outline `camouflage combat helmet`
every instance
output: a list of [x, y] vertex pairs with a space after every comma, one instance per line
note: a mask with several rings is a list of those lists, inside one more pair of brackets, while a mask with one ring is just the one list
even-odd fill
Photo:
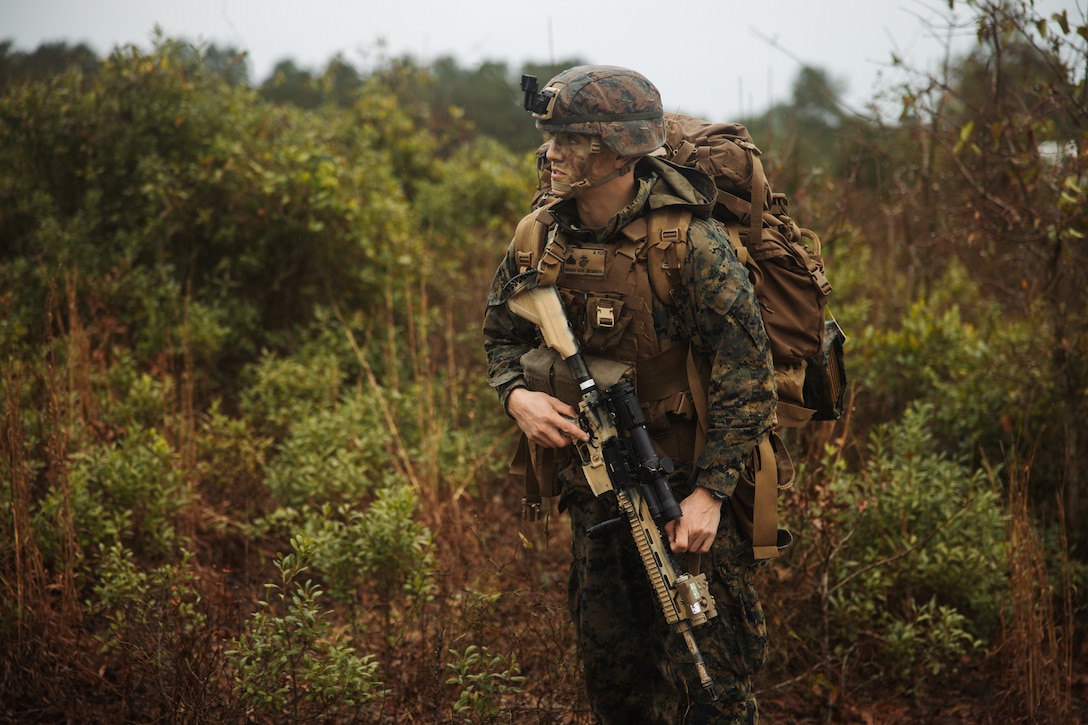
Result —
[[522, 77], [522, 89], [525, 93], [524, 108], [532, 113], [538, 129], [547, 133], [572, 133], [596, 136], [621, 157], [636, 157], [648, 154], [660, 148], [666, 139], [661, 97], [656, 87], [641, 74], [623, 67], [604, 65], [585, 65], [571, 68], [555, 76], [542, 91], [537, 92], [536, 77], [527, 75]]

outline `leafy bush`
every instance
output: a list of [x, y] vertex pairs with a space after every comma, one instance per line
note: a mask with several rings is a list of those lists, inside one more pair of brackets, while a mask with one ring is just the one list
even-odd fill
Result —
[[281, 438], [293, 424], [314, 410], [334, 406], [340, 394], [343, 374], [336, 359], [326, 354], [308, 358], [296, 356], [281, 358], [266, 352], [257, 363], [245, 371], [254, 381], [240, 393], [240, 406], [244, 417], [259, 430], [264, 430]]
[[383, 607], [394, 612], [401, 609], [396, 603], [404, 601], [408, 603], [426, 597], [430, 590], [434, 564], [432, 557], [432, 534], [418, 520], [418, 500], [412, 489], [405, 485], [395, 485], [378, 491], [372, 504], [362, 512], [342, 506], [333, 511], [326, 507], [320, 517], [308, 517], [304, 526], [305, 533], [315, 541], [314, 566], [329, 576], [333, 590], [342, 594], [355, 594], [361, 587], [372, 591]]
[[470, 645], [463, 652], [448, 650], [454, 660], [446, 665], [454, 673], [446, 680], [446, 684], [459, 688], [458, 696], [453, 706], [453, 712], [460, 718], [459, 722], [475, 725], [498, 722], [503, 712], [507, 710], [506, 696], [524, 692], [520, 686], [526, 679], [520, 672], [516, 657], [506, 657], [494, 654], [485, 646]]
[[872, 436], [868, 458], [859, 472], [851, 473], [841, 464], [826, 463], [828, 493], [825, 501], [809, 504], [796, 528], [813, 533], [822, 564], [833, 645], [839, 651], [866, 652], [899, 682], [922, 684], [926, 673], [936, 674], [956, 666], [962, 656], [998, 636], [1007, 589], [1008, 558], [1006, 521], [998, 495], [982, 470], [972, 471], [940, 451], [933, 434], [934, 408], [920, 404], [911, 407], [898, 424], [879, 427]]
[[363, 510], [357, 505], [325, 505], [320, 508], [281, 508], [264, 519], [260, 527], [269, 531], [295, 530], [312, 543], [310, 566], [327, 582], [331, 596], [343, 602], [358, 603], [365, 591], [387, 614], [402, 610], [399, 602], [409, 604], [426, 598], [431, 588], [434, 563], [432, 556], [433, 537], [430, 531], [418, 521], [418, 501], [413, 489], [400, 483], [376, 490], [372, 503]]
[[[1038, 336], [1028, 324], [1015, 322], [979, 301], [977, 288], [963, 277], [962, 269], [951, 263], [930, 300], [915, 302], [895, 328], [864, 328], [850, 343], [850, 370], [860, 391], [859, 400], [878, 421], [893, 420], [914, 402], [928, 405], [935, 442], [952, 457], [967, 455], [975, 459], [981, 452], [998, 461], [1001, 456], [1001, 446], [1010, 442], [1010, 433], [1022, 427], [1029, 403], [1036, 395], [1041, 373]], [[974, 322], [964, 318], [963, 310], [973, 308]]]
[[429, 154], [418, 133], [396, 135], [390, 125], [400, 113], [392, 96], [377, 86], [367, 86], [353, 114], [331, 110], [310, 113], [269, 105], [254, 91], [207, 71], [190, 47], [160, 39], [150, 55], [131, 48], [116, 50], [92, 77], [76, 70], [44, 80], [12, 84], [0, 101], [0, 193], [7, 201], [0, 210], [0, 261], [23, 274], [2, 340], [19, 345], [15, 332], [37, 333], [52, 289], [69, 276], [74, 282], [72, 303], [84, 306], [84, 318], [102, 321], [103, 341], [129, 342], [141, 361], [163, 352], [180, 356], [185, 345], [197, 361], [232, 366], [251, 359], [264, 346], [284, 345], [293, 326], [307, 323], [316, 304], [332, 302], [365, 307], [383, 294], [386, 275], [412, 255], [414, 239], [400, 180], [384, 136], [366, 121], [376, 121], [396, 139], [395, 153], [404, 160]]
[[280, 582], [266, 584], [266, 596], [258, 603], [259, 609], [250, 618], [243, 633], [233, 640], [227, 655], [235, 673], [235, 690], [256, 722], [296, 722], [337, 718], [358, 721], [367, 704], [384, 695], [376, 663], [371, 656], [359, 654], [352, 645], [336, 633], [331, 612], [321, 609], [318, 602], [323, 593], [312, 581], [299, 579], [312, 564], [315, 543], [301, 535], [291, 539], [292, 552], [278, 557], [274, 563], [280, 574]]
[[[128, 647], [143, 648], [149, 644], [132, 635], [138, 630], [150, 627], [163, 628], [155, 639], [160, 639], [164, 632], [171, 637], [182, 636], [205, 624], [207, 620], [197, 607], [200, 597], [193, 584], [193, 575], [189, 569], [191, 554], [186, 554], [178, 564], [166, 564], [146, 572], [135, 562], [132, 552], [120, 545], [113, 545], [100, 559], [96, 568], [97, 580], [93, 588], [92, 613], [103, 617], [108, 624], [108, 634], [102, 638], [105, 646], [111, 649]], [[169, 616], [163, 616], [166, 609], [173, 610]]]
[[263, 509], [261, 505], [268, 496], [263, 483], [266, 459], [273, 442], [272, 438], [261, 435], [249, 425], [245, 419], [232, 419], [222, 412], [220, 404], [216, 400], [203, 416], [195, 437], [196, 469], [201, 493], [206, 502], [212, 505], [226, 504], [223, 508], [232, 516], [245, 521]]
[[[72, 456], [69, 478], [71, 510], [79, 545], [86, 554], [102, 554], [119, 546], [135, 551], [153, 559], [173, 554], [177, 541], [175, 517], [189, 504], [188, 491], [178, 465], [176, 452], [161, 434], [153, 430], [134, 431], [115, 445], [87, 446]], [[62, 491], [53, 488], [45, 498], [38, 514], [39, 541], [44, 543], [43, 549], [56, 550], [56, 543], [49, 543], [54, 535], [52, 523], [62, 505]]]
[[278, 448], [266, 468], [266, 482], [274, 501], [283, 506], [301, 507], [307, 505], [318, 507], [326, 503], [351, 503], [367, 500], [375, 490], [385, 487], [395, 476], [387, 455], [390, 433], [372, 399], [360, 393], [347, 395], [333, 407], [312, 409], [310, 413], [290, 426], [288, 436]]
[[208, 685], [220, 676], [223, 665], [215, 626], [210, 625], [205, 602], [200, 592], [192, 554], [186, 551], [179, 560], [146, 570], [139, 564], [132, 552], [116, 544], [103, 554], [96, 567], [93, 594], [87, 601], [87, 611], [93, 623], [106, 625], [94, 632], [106, 662], [103, 666], [122, 675], [132, 688], [147, 691], [146, 713], [158, 712], [156, 719], [197, 718], [198, 714], [207, 717], [213, 711], [224, 712], [216, 692]]
[[[453, 156], [442, 164], [437, 178], [422, 185], [413, 204], [422, 228], [427, 230], [434, 244], [428, 249], [438, 270], [445, 273], [470, 274], [477, 268], [486, 275], [484, 282], [488, 282], [512, 235], [513, 226], [521, 216], [529, 211], [535, 188], [535, 154], [518, 156], [492, 139], [481, 138], [459, 146]], [[485, 289], [476, 291], [481, 296], [486, 293]]]

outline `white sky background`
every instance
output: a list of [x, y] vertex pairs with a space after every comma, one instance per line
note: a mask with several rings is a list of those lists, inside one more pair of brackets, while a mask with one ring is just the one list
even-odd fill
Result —
[[[890, 64], [894, 52], [918, 71], [930, 72], [942, 65], [948, 39], [957, 56], [975, 48], [975, 36], [963, 0], [950, 12], [946, 0], [608, 0], [553, 0], [549, 2], [510, 0], [139, 0], [0, 0], [0, 40], [12, 40], [16, 50], [32, 51], [42, 42], [86, 43], [101, 57], [118, 45], [134, 44], [149, 49], [156, 24], [167, 37], [248, 51], [252, 82], [263, 81], [277, 62], [291, 58], [300, 67], [319, 72], [337, 53], [359, 70], [368, 70], [384, 57], [412, 56], [423, 65], [441, 56], [453, 56], [462, 68], [474, 68], [484, 61], [503, 61], [515, 72], [523, 62], [547, 63], [572, 57], [635, 68], [659, 86], [666, 108], [725, 121], [764, 111], [771, 103], [787, 100], [802, 63], [818, 68], [846, 85], [846, 100], [853, 109], [863, 110], [876, 95], [908, 77]], [[1037, 0], [1036, 5], [1048, 13], [1065, 9], [1076, 15], [1077, 0]], [[949, 19], [957, 20], [959, 31], [949, 34]]]

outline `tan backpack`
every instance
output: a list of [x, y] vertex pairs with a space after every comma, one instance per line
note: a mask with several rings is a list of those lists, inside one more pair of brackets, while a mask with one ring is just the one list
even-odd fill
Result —
[[779, 424], [796, 428], [811, 420], [837, 419], [841, 414], [845, 380], [830, 381], [837, 389], [818, 396], [811, 380], [808, 401], [804, 395], [805, 379], [810, 367], [822, 367], [826, 351], [837, 355], [836, 368], [841, 364], [841, 330], [828, 316], [826, 305], [831, 286], [826, 276], [819, 238], [812, 230], [801, 228], [789, 217], [787, 196], [773, 191], [764, 172], [760, 152], [745, 127], [735, 123], [712, 123], [680, 114], [666, 113], [666, 159], [678, 165], [696, 167], [713, 177], [718, 191], [713, 215], [724, 225], [741, 262], [748, 267], [759, 302], [772, 350], [779, 393]]
[[[764, 173], [760, 151], [744, 126], [734, 123], [713, 123], [681, 114], [666, 113], [666, 142], [661, 156], [674, 164], [698, 168], [713, 178], [718, 194], [712, 215], [724, 226], [740, 261], [749, 269], [772, 350], [778, 396], [778, 426], [799, 428], [811, 420], [835, 420], [842, 416], [846, 382], [842, 345], [846, 338], [825, 307], [831, 287], [826, 276], [818, 235], [799, 226], [789, 217], [787, 196], [773, 191]], [[752, 467], [754, 481], [743, 480], [731, 500], [741, 528], [751, 537], [756, 559], [772, 558], [792, 540], [788, 532], [777, 528], [777, 490], [793, 484], [793, 465], [779, 436], [775, 432], [757, 447]], [[666, 209], [650, 213], [647, 240], [647, 268], [653, 293], [665, 304], [674, 305], [680, 281], [678, 273], [687, 253], [686, 229], [690, 216], [678, 218], [674, 210]], [[514, 242], [520, 267], [546, 266], [548, 259], [542, 259], [551, 215], [538, 213], [529, 215], [517, 229]], [[540, 153], [540, 181], [534, 205], [541, 206], [548, 200], [549, 181], [546, 162]], [[705, 390], [699, 392], [696, 374], [690, 380], [699, 417], [705, 428], [707, 418]]]

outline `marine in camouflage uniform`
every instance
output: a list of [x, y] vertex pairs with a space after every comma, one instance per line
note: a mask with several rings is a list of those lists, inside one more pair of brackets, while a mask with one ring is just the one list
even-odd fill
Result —
[[[666, 624], [632, 539], [623, 528], [593, 540], [584, 535], [588, 528], [619, 515], [613, 497], [595, 498], [576, 462], [557, 466], [561, 485], [560, 509], [570, 513], [573, 539], [568, 604], [579, 642], [590, 706], [602, 723], [749, 723], [758, 721], [750, 677], [765, 664], [767, 645], [763, 612], [754, 586], [751, 547], [741, 537], [726, 503], [752, 450], [773, 424], [776, 399], [768, 342], [753, 289], [720, 225], [710, 218], [715, 192], [710, 177], [647, 155], [661, 146], [664, 136], [660, 96], [647, 79], [631, 70], [609, 66], [582, 66], [562, 72], [528, 103], [540, 129], [553, 135], [547, 150], [556, 202], [550, 210], [570, 258], [555, 281], [583, 353], [631, 365], [634, 377], [677, 346], [690, 350], [709, 368], [707, 444], [694, 462], [691, 443], [694, 412], [675, 405], [689, 390], [663, 401], [649, 401], [650, 428], [677, 466], [669, 479], [684, 515], [665, 528], [681, 569], [706, 573], [719, 615], [693, 630], [695, 638], [722, 696], [713, 703], [703, 690], [682, 639]], [[571, 437], [586, 438], [573, 420], [577, 400], [560, 401], [528, 375], [522, 358], [542, 344], [538, 329], [508, 310], [501, 291], [521, 269], [513, 243], [493, 280], [483, 324], [491, 384], [532, 445], [561, 449]], [[693, 213], [687, 233], [689, 251], [682, 266], [680, 299], [665, 305], [646, 286], [645, 245], [629, 232], [651, 209], [681, 207]], [[602, 293], [580, 268], [628, 264], [629, 272], [614, 294]], [[605, 219], [600, 216], [602, 195], [613, 203]], [[601, 324], [601, 306], [609, 308], [606, 324]]]

